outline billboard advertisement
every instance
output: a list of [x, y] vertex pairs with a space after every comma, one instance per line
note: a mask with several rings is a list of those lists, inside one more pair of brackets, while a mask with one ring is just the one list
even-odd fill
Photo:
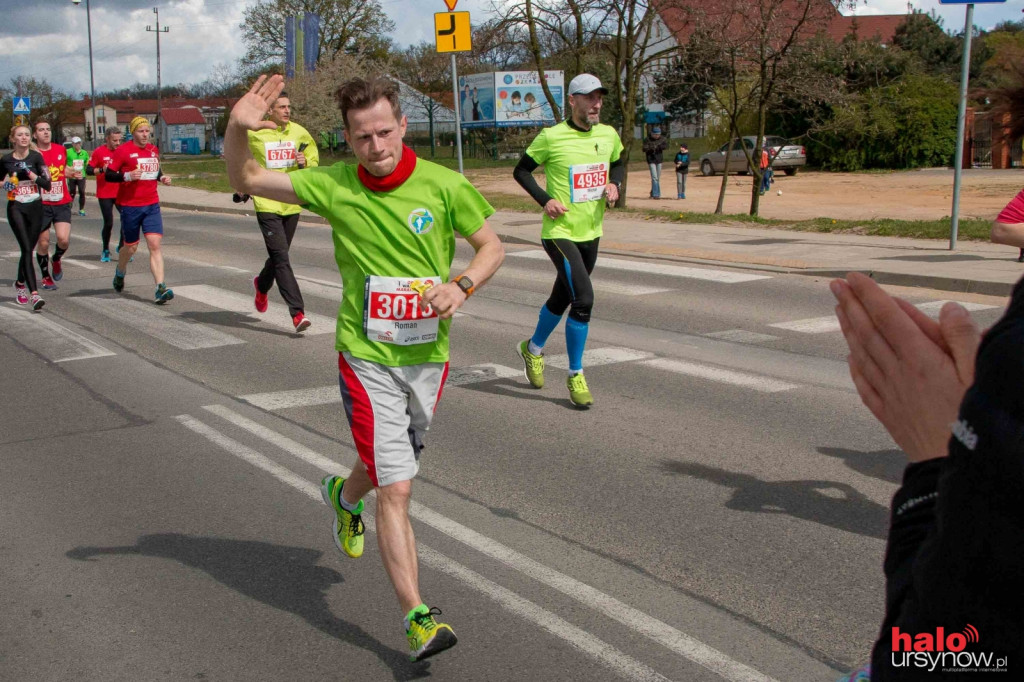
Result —
[[460, 110], [460, 115], [463, 127], [469, 128], [476, 127], [492, 127], [495, 123], [495, 103], [494, 72], [463, 76], [459, 78]]
[[[553, 125], [556, 121], [550, 105], [545, 96], [538, 73], [534, 71], [495, 72], [495, 124], [500, 127], [533, 126]], [[547, 71], [545, 77], [548, 86], [559, 109], [564, 110], [564, 73], [560, 71]]]

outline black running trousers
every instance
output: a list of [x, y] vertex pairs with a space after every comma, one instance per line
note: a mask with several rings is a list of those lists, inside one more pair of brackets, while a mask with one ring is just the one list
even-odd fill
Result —
[[589, 323], [594, 300], [594, 294], [590, 276], [596, 264], [600, 237], [589, 241], [577, 242], [566, 239], [542, 239], [542, 245], [555, 266], [557, 273], [557, 277], [551, 293], [545, 305], [553, 314], [560, 316], [570, 307], [569, 316], [579, 322]]
[[30, 292], [38, 291], [34, 264], [31, 257], [41, 232], [43, 216], [43, 206], [41, 201], [22, 203], [15, 201], [9, 201], [7, 207], [7, 219], [9, 223], [20, 248], [20, 258], [18, 271], [17, 282], [24, 283]]

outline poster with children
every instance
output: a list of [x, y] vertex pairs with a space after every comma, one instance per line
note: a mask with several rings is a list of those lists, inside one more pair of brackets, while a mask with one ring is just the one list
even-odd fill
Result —
[[[555, 118], [537, 72], [527, 71], [495, 72], [495, 125], [499, 127], [508, 127], [554, 125]], [[564, 110], [564, 71], [547, 71], [545, 75], [548, 87], [559, 109]]]

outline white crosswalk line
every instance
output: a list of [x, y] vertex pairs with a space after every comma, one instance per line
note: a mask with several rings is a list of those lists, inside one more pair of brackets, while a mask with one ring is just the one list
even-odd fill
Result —
[[47, 318], [44, 313], [34, 313], [30, 310], [15, 308], [9, 305], [0, 305], [0, 320], [3, 324], [0, 328], [4, 334], [9, 335], [23, 345], [42, 355], [52, 362], [57, 363], [111, 356], [115, 353], [75, 332], [60, 325]]
[[90, 270], [97, 270], [102, 269], [100, 265], [95, 264], [71, 258], [63, 257], [60, 261], [65, 264], [70, 264]]
[[329, 285], [315, 281], [300, 277], [296, 277], [299, 282], [300, 291], [304, 295], [308, 295], [334, 302], [335, 304], [340, 305], [343, 293], [343, 289], [339, 286]]
[[[603, 614], [635, 632], [732, 682], [775, 682], [772, 678], [736, 660], [693, 637], [589, 585], [549, 567], [422, 504], [414, 501], [410, 505], [410, 517], [431, 526], [463, 544], [520, 572]], [[566, 639], [632, 680], [665, 680], [663, 676], [555, 616], [431, 549], [418, 544], [422, 563], [465, 581], [521, 616], [533, 620], [550, 632]], [[221, 405], [211, 405], [203, 408], [325, 472], [348, 477], [349, 469], [299, 443]], [[179, 422], [230, 452], [304, 492], [315, 500], [320, 501], [319, 487], [300, 479], [292, 472], [189, 415], [175, 417]], [[364, 511], [364, 520], [369, 530], [375, 531], [372, 514]]]
[[604, 281], [596, 278], [592, 281], [592, 285], [595, 291], [628, 296], [639, 296], [672, 291], [673, 290], [668, 288], [626, 284]]
[[[697, 268], [660, 263], [651, 261], [645, 262], [640, 262], [611, 258], [600, 258], [596, 266], [600, 269], [618, 270], [662, 275], [732, 284], [767, 279], [772, 279], [767, 275], [758, 275], [732, 271]], [[541, 260], [549, 260], [548, 254], [544, 250], [509, 251], [505, 256], [527, 258]]]
[[[259, 321], [272, 326], [294, 331], [290, 318], [285, 314], [271, 314], [261, 315], [254, 310], [252, 295], [239, 293], [207, 285], [174, 286], [175, 295], [217, 308], [238, 314], [254, 321]], [[335, 333], [336, 319], [309, 313], [305, 316], [312, 321], [314, 325], [304, 334], [308, 335], [331, 334]]]
[[743, 387], [761, 392], [772, 393], [785, 391], [799, 388], [798, 384], [793, 384], [764, 376], [735, 371], [709, 365], [704, 365], [696, 363], [662, 358], [655, 358], [639, 363], [655, 368], [676, 373]]
[[341, 402], [340, 388], [338, 384], [314, 388], [244, 395], [238, 398], [259, 408], [270, 411], [299, 407], [314, 406]]
[[[641, 360], [653, 357], [652, 353], [617, 347], [609, 347], [584, 351], [583, 364], [584, 368]], [[562, 353], [547, 358], [546, 365], [558, 369], [568, 369], [568, 357]]]
[[[840, 326], [835, 314], [821, 317], [811, 318], [770, 324], [767, 326], [796, 332], [810, 334], [816, 334], [840, 331]], [[938, 315], [942, 307], [949, 301], [945, 300], [938, 300], [914, 305], [921, 311], [933, 317]], [[969, 302], [956, 302], [969, 311], [979, 311], [997, 308], [999, 306]]]
[[240, 344], [244, 341], [207, 325], [183, 320], [180, 315], [163, 307], [135, 300], [116, 297], [98, 296], [100, 297], [81, 297], [74, 299], [76, 303], [108, 317], [159, 340], [184, 350], [193, 350]]
[[779, 339], [779, 337], [755, 332], [742, 329], [734, 329], [710, 333], [704, 335], [712, 338], [741, 343], [763, 343]]

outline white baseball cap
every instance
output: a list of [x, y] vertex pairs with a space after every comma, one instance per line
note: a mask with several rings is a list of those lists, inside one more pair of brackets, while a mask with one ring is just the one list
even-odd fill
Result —
[[603, 94], [608, 94], [608, 89], [603, 86], [598, 78], [592, 74], [582, 73], [573, 78], [570, 83], [568, 93], [569, 95], [582, 94], [588, 94], [598, 90]]
[[71, 143], [73, 144], [82, 142], [82, 141], [81, 137], [75, 136], [71, 138]]

